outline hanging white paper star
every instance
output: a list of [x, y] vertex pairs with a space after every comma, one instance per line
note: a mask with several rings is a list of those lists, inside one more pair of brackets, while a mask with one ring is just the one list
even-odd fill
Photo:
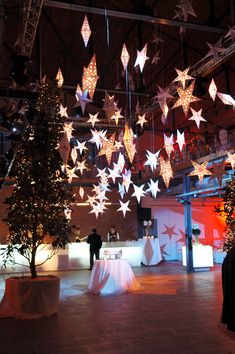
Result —
[[119, 202], [121, 206], [118, 210], [117, 208], [117, 211], [122, 211], [124, 217], [126, 216], [126, 212], [128, 211], [132, 211], [131, 210], [128, 206], [129, 206], [130, 201], [128, 201], [125, 203], [120, 200], [119, 201]]
[[123, 171], [125, 164], [125, 160], [123, 155], [120, 151], [118, 158], [117, 165], [116, 163], [117, 167], [117, 170], [121, 172]]
[[123, 185], [119, 183], [118, 184], [118, 193], [119, 193], [121, 198], [123, 199], [123, 198], [125, 194], [125, 189], [124, 185]]
[[84, 115], [86, 104], [92, 102], [92, 100], [87, 98], [88, 92], [87, 88], [84, 92], [81, 89], [79, 84], [78, 83], [77, 88], [75, 93], [75, 97], [77, 101], [77, 104], [76, 102], [75, 107], [80, 106], [81, 106], [81, 108]]
[[88, 20], [86, 15], [85, 14], [83, 24], [81, 30], [81, 35], [82, 35], [85, 46], [86, 48], [91, 34], [91, 31]]
[[128, 192], [130, 184], [132, 184], [131, 177], [131, 170], [125, 170], [125, 171], [122, 175], [123, 180], [122, 184], [125, 188], [126, 192]]
[[137, 49], [137, 56], [134, 66], [135, 67], [139, 65], [140, 71], [142, 72], [146, 61], [147, 59], [148, 61], [149, 57], [147, 57], [147, 42], [141, 51], [138, 51]]
[[82, 143], [78, 141], [77, 140], [77, 144], [76, 149], [78, 149], [80, 153], [81, 154], [82, 154], [84, 150], [88, 150], [89, 149], [85, 146], [86, 142], [87, 141], [82, 142]]
[[150, 151], [146, 150], [147, 152], [146, 156], [147, 158], [147, 162], [146, 160], [144, 164], [145, 166], [149, 165], [150, 166], [152, 171], [154, 171], [155, 170], [157, 165], [158, 165], [159, 157], [160, 150], [159, 150], [155, 153], [151, 153]]
[[233, 153], [227, 152], [228, 158], [227, 157], [226, 162], [230, 163], [232, 167], [233, 170], [235, 167], [235, 153], [231, 154]]
[[206, 44], [208, 45], [210, 49], [208, 53], [205, 55], [204, 59], [209, 57], [213, 57], [213, 59], [218, 60], [220, 53], [222, 53], [224, 50], [224, 48], [222, 48], [220, 43], [217, 43], [213, 45], [209, 43]]
[[84, 193], [84, 189], [81, 185], [79, 189], [79, 194], [81, 198], [82, 200], [84, 196], [85, 191]]
[[109, 172], [109, 178], [112, 179], [113, 183], [115, 183], [116, 178], [121, 177], [120, 173], [117, 171], [117, 170], [108, 168]]
[[150, 183], [148, 182], [147, 182], [149, 187], [146, 191], [146, 192], [150, 192], [153, 197], [156, 198], [157, 194], [157, 192], [160, 192], [160, 190], [158, 186], [158, 179], [155, 183], [152, 179], [150, 179]]
[[71, 183], [73, 178], [79, 178], [75, 173], [76, 168], [75, 167], [71, 169], [66, 168], [66, 172], [68, 177], [68, 183]]
[[123, 66], [124, 70], [127, 70], [127, 68], [129, 60], [130, 57], [125, 44], [124, 42], [121, 55], [121, 59]]
[[185, 0], [181, 1], [181, 3], [176, 5], [176, 7], [178, 7], [182, 12], [184, 21], [186, 22], [188, 19], [189, 14], [195, 17], [197, 17], [197, 16], [193, 8], [192, 3], [192, 2], [188, 0]]
[[138, 116], [138, 122], [137, 120], [136, 125], [139, 124], [143, 130], [143, 128], [144, 123], [145, 123], [149, 122], [145, 119], [146, 114], [141, 115], [143, 116], [139, 115]]
[[182, 151], [183, 147], [185, 144], [185, 139], [184, 132], [182, 133], [181, 134], [179, 130], [177, 130], [177, 138], [176, 142], [178, 143], [180, 151]]
[[97, 122], [99, 122], [101, 121], [97, 118], [99, 114], [99, 112], [97, 112], [97, 113], [93, 115], [89, 113], [89, 120], [88, 118], [87, 123], [91, 123], [93, 128]]
[[164, 132], [164, 147], [166, 151], [168, 156], [170, 157], [171, 154], [174, 150], [174, 137], [173, 132], [170, 137], [167, 137]]
[[235, 107], [235, 101], [231, 95], [217, 92], [217, 95], [225, 105], [229, 105], [233, 106], [234, 109]]
[[182, 84], [184, 90], [185, 88], [185, 84], [187, 80], [191, 80], [194, 78], [190, 76], [189, 77], [188, 72], [190, 68], [189, 67], [183, 71], [178, 70], [180, 69], [175, 69], [178, 75], [173, 81], [176, 82], [180, 81]]
[[161, 175], [168, 190], [171, 178], [173, 178], [173, 172], [171, 166], [170, 159], [166, 160], [165, 161], [163, 157], [160, 157], [160, 171], [159, 175]]
[[217, 87], [213, 78], [212, 79], [209, 87], [209, 91], [208, 89], [211, 99], [212, 97], [212, 99], [214, 102], [216, 97], [217, 91]]
[[88, 169], [85, 164], [86, 162], [86, 160], [82, 160], [81, 162], [77, 161], [76, 168], [76, 170], [79, 170], [82, 176], [84, 170], [88, 170]]
[[63, 107], [62, 103], [61, 105], [60, 103], [60, 107], [59, 114], [62, 116], [60, 117], [64, 117], [68, 118], [67, 109], [67, 107]]
[[157, 94], [154, 98], [159, 104], [161, 109], [165, 114], [165, 108], [167, 101], [167, 99], [171, 99], [174, 97], [169, 93], [170, 87], [162, 88], [158, 85], [158, 90]]
[[196, 111], [192, 108], [190, 108], [193, 115], [191, 115], [193, 116], [188, 119], [190, 120], [194, 120], [196, 124], [198, 129], [200, 128], [200, 122], [206, 122], [206, 120], [201, 116], [202, 110], [201, 108], [199, 111]]
[[190, 174], [189, 172], [188, 176], [198, 176], [200, 183], [202, 183], [204, 175], [211, 175], [212, 173], [208, 170], [206, 168], [207, 164], [208, 166], [208, 161], [206, 161], [201, 164], [199, 164], [193, 161], [190, 162], [194, 165], [194, 169]]
[[102, 141], [106, 139], [106, 135], [107, 131], [102, 131], [104, 130], [98, 131], [96, 129], [94, 130], [90, 130], [92, 134], [92, 138], [88, 141], [96, 144], [97, 149], [100, 149], [102, 146]]
[[143, 197], [146, 193], [143, 189], [145, 185], [145, 184], [138, 186], [134, 184], [133, 183], [134, 190], [134, 194], [133, 192], [132, 196], [135, 196], [139, 204], [140, 202], [141, 197]]
[[229, 30], [224, 37], [224, 38], [228, 39], [232, 39], [230, 40], [235, 41], [235, 25], [231, 26], [233, 27], [229, 27]]
[[77, 159], [77, 150], [75, 146], [72, 150], [71, 148], [70, 156], [71, 154], [71, 158], [74, 164], [75, 164], [75, 163]]
[[92, 100], [94, 95], [94, 94], [97, 82], [97, 81], [99, 78], [99, 76], [97, 74], [96, 57], [95, 54], [94, 54], [87, 68], [85, 66], [83, 70], [82, 85], [83, 92], [85, 92], [85, 90], [88, 90], [89, 95]]

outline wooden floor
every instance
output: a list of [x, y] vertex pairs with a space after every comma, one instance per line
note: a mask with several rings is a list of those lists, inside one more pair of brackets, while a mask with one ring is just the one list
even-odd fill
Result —
[[[222, 297], [221, 290], [221, 268], [217, 265], [212, 271], [186, 274], [179, 262], [164, 262], [158, 266], [135, 268], [134, 271], [138, 280], [144, 289], [139, 292], [124, 295], [103, 297], [86, 293], [90, 271], [78, 271], [60, 272], [61, 282], [61, 295], [59, 311], [57, 316], [38, 320], [20, 320], [6, 319], [0, 320], [0, 353], [45, 354], [56, 354], [60, 353], [71, 354], [85, 353], [90, 354], [98, 353], [107, 354], [115, 353], [119, 354], [176, 354], [209, 353], [214, 354], [235, 353], [235, 333], [228, 332], [224, 326], [220, 324], [220, 317]], [[0, 295], [2, 296], [4, 289], [4, 278], [0, 275]]]

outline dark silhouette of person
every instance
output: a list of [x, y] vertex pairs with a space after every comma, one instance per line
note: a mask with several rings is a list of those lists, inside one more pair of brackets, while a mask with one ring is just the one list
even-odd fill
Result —
[[102, 241], [101, 236], [97, 234], [97, 230], [95, 228], [93, 229], [92, 230], [92, 234], [89, 235], [87, 239], [87, 243], [90, 244], [90, 270], [92, 269], [94, 261], [94, 254], [95, 256], [97, 261], [99, 258], [100, 249], [102, 246]]
[[222, 266], [222, 282], [223, 294], [223, 298], [222, 317], [221, 322], [227, 325], [228, 330], [235, 332], [235, 246], [233, 246], [228, 252], [224, 259]]

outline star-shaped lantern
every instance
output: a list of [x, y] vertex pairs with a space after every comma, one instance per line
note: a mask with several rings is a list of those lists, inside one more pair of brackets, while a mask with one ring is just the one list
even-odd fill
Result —
[[112, 157], [112, 153], [117, 150], [116, 149], [114, 146], [115, 140], [115, 133], [113, 133], [111, 137], [107, 140], [103, 140], [103, 145], [101, 149], [98, 154], [98, 156], [105, 155], [109, 166], [110, 166]]
[[159, 173], [162, 177], [167, 188], [169, 188], [169, 184], [172, 177], [173, 179], [173, 172], [171, 166], [170, 159], [166, 160], [162, 157], [160, 157], [160, 173]]
[[139, 124], [143, 130], [143, 127], [144, 123], [148, 122], [145, 118], [146, 114], [141, 115], [143, 116], [139, 115], [138, 116], [138, 122], [137, 120], [136, 124]]
[[123, 180], [122, 184], [125, 188], [125, 191], [128, 192], [130, 184], [134, 183], [131, 180], [131, 170], [125, 170], [123, 174], [122, 175]]
[[88, 42], [91, 35], [91, 31], [88, 20], [86, 15], [85, 15], [83, 23], [81, 30], [81, 35], [82, 35], [85, 46], [86, 48], [88, 43]]
[[86, 160], [82, 160], [81, 162], [77, 161], [76, 170], [79, 170], [82, 176], [84, 170], [88, 170], [88, 168], [86, 166]]
[[193, 93], [195, 82], [193, 81], [187, 89], [177, 88], [177, 93], [178, 91], [179, 98], [175, 103], [173, 107], [174, 108], [176, 108], [182, 106], [183, 112], [184, 110], [185, 117], [187, 117], [190, 105], [190, 103], [195, 102], [199, 100], [200, 99], [194, 96], [193, 97]]
[[125, 146], [128, 156], [129, 159], [132, 164], [136, 151], [135, 144], [133, 142], [134, 135], [132, 129], [126, 124], [124, 133], [123, 138], [123, 142]]
[[180, 81], [182, 84], [184, 90], [185, 88], [185, 84], [187, 80], [191, 80], [194, 78], [190, 76], [189, 77], [188, 72], [190, 68], [188, 68], [183, 71], [178, 70], [180, 69], [175, 69], [178, 75], [174, 80], [174, 82], [176, 82]]
[[105, 112], [108, 119], [108, 122], [110, 122], [111, 117], [115, 115], [116, 109], [115, 101], [114, 100], [114, 96], [110, 96], [106, 90], [105, 92], [105, 96], [104, 100], [103, 109]]
[[101, 121], [97, 118], [99, 114], [99, 112], [97, 112], [97, 113], [93, 115], [90, 113], [89, 114], [89, 120], [88, 118], [87, 123], [91, 123], [93, 128], [97, 122], [99, 122]]
[[79, 84], [78, 83], [75, 95], [77, 102], [74, 107], [81, 106], [81, 108], [84, 115], [85, 109], [86, 104], [92, 102], [92, 100], [88, 98], [87, 99], [88, 91], [87, 89], [83, 92], [81, 89]]
[[212, 97], [212, 99], [214, 102], [216, 97], [217, 91], [217, 87], [213, 78], [212, 79], [209, 87], [209, 91], [208, 89], [211, 99]]
[[82, 142], [82, 143], [78, 141], [77, 140], [77, 144], [76, 148], [79, 150], [80, 154], [82, 154], [84, 150], [88, 150], [89, 149], [85, 146], [86, 142], [87, 141]]
[[138, 186], [134, 184], [133, 183], [134, 190], [134, 194], [133, 192], [132, 196], [135, 196], [139, 204], [140, 202], [141, 197], [143, 197], [146, 193], [143, 189], [145, 185], [145, 184]]
[[176, 142], [178, 143], [180, 151], [182, 151], [183, 147], [185, 144], [185, 139], [184, 132], [182, 133], [181, 134], [179, 130], [177, 130], [177, 138]]
[[146, 191], [146, 192], [150, 192], [153, 198], [156, 198], [157, 194], [157, 192], [160, 192], [160, 190], [158, 186], [158, 179], [155, 183], [152, 179], [150, 179], [150, 183], [148, 182], [147, 182], [149, 187]]
[[224, 50], [225, 49], [221, 47], [220, 40], [219, 42], [213, 45], [209, 43], [206, 44], [208, 45], [210, 49], [209, 51], [204, 58], [212, 57], [214, 60], [218, 60], [220, 53], [222, 53]]
[[125, 117], [121, 115], [121, 109], [117, 109], [119, 110], [116, 110], [114, 114], [111, 118], [111, 120], [115, 120], [115, 124], [118, 125], [119, 121], [119, 119], [123, 119]]
[[88, 90], [89, 95], [92, 100], [94, 95], [94, 94], [97, 82], [97, 80], [99, 79], [99, 75], [98, 77], [97, 73], [96, 58], [95, 53], [86, 69], [86, 67], [85, 66], [83, 70], [82, 85], [83, 92], [86, 90]]
[[170, 137], [167, 137], [164, 133], [164, 147], [166, 151], [168, 156], [170, 157], [171, 154], [174, 150], [174, 137], [173, 132]]
[[100, 149], [102, 146], [102, 141], [105, 140], [106, 140], [106, 135], [107, 131], [102, 131], [104, 130], [98, 131], [96, 129], [94, 130], [90, 130], [92, 134], [92, 138], [88, 141], [96, 144], [97, 149]]
[[159, 150], [155, 153], [151, 153], [151, 152], [147, 150], [146, 149], [147, 153], [146, 155], [147, 159], [144, 164], [146, 166], [150, 166], [152, 171], [154, 171], [155, 170], [157, 165], [158, 165], [159, 156], [160, 150]]
[[60, 103], [60, 108], [59, 113], [61, 116], [62, 117], [68, 118], [67, 109], [67, 107], [63, 107], [62, 103], [61, 105]]
[[235, 101], [231, 95], [217, 92], [217, 95], [225, 105], [229, 105], [233, 106], [234, 109], [235, 107]]
[[216, 164], [213, 165], [213, 172], [211, 176], [210, 175], [210, 180], [213, 179], [217, 179], [219, 186], [223, 187], [222, 186], [222, 183], [223, 175], [227, 175], [227, 174], [224, 167], [224, 161], [223, 159], [220, 163]]
[[202, 183], [204, 175], [210, 175], [212, 174], [206, 167], [208, 163], [208, 161], [206, 161], [201, 164], [196, 163], [195, 161], [191, 161], [194, 167], [194, 170], [187, 176], [198, 176], [200, 183]]
[[230, 40], [235, 41], [235, 25], [231, 26], [233, 27], [229, 27], [229, 30], [224, 37], [224, 38], [228, 39], [232, 39]]
[[120, 183], [118, 183], [118, 193], [119, 193], [121, 198], [123, 199], [123, 198], [125, 194], [125, 189], [124, 185], [123, 185]]
[[132, 211], [131, 210], [128, 206], [129, 206], [130, 201], [128, 201], [125, 203], [120, 200], [119, 201], [119, 202], [121, 206], [118, 210], [117, 208], [117, 211], [122, 211], [124, 217], [126, 216], [126, 212], [128, 211]]
[[231, 154], [233, 153], [227, 152], [228, 158], [227, 157], [226, 162], [230, 163], [232, 167], [233, 170], [235, 167], [235, 153]]
[[147, 59], [148, 61], [149, 57], [147, 57], [147, 42], [141, 51], [138, 51], [137, 49], [137, 56], [134, 66], [135, 67], [139, 65], [140, 70], [142, 74], [142, 72], [146, 61]]
[[62, 87], [64, 80], [62, 72], [60, 68], [59, 67], [56, 77], [57, 85], [59, 88]]
[[200, 128], [200, 122], [206, 122], [206, 120], [201, 116], [202, 110], [201, 108], [199, 111], [196, 111], [192, 108], [190, 108], [193, 115], [191, 115], [193, 116], [188, 119], [190, 120], [194, 120], [196, 124], [198, 129]]
[[124, 42], [121, 55], [121, 59], [123, 66], [124, 70], [127, 70], [127, 68], [129, 60], [130, 57], [125, 44]]

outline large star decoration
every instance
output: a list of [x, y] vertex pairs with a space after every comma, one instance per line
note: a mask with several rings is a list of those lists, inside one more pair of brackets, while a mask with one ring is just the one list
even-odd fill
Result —
[[178, 91], [179, 98], [175, 103], [173, 107], [174, 108], [176, 108], [182, 106], [183, 112], [184, 110], [185, 117], [187, 117], [190, 105], [190, 103], [195, 102], [199, 100], [200, 99], [194, 96], [193, 97], [193, 93], [195, 82], [193, 81], [187, 89], [177, 88], [177, 93]]
[[228, 158], [227, 157], [226, 162], [230, 163], [232, 167], [233, 170], [235, 167], [235, 153], [231, 154], [233, 153], [227, 152]]
[[128, 206], [129, 206], [130, 201], [128, 201], [125, 203], [120, 200], [119, 201], [119, 202], [121, 206], [118, 210], [117, 208], [117, 211], [122, 211], [124, 217], [126, 216], [126, 212], [128, 211], [132, 211], [131, 210]]
[[139, 115], [138, 116], [138, 122], [137, 120], [136, 124], [139, 124], [143, 130], [143, 128], [144, 123], [145, 123], [149, 122], [145, 119], [146, 114], [141, 115], [143, 116]]
[[81, 106], [81, 108], [84, 115], [86, 104], [92, 102], [92, 100], [88, 98], [87, 99], [88, 92], [87, 88], [84, 92], [81, 90], [79, 83], [77, 86], [77, 88], [75, 93], [75, 97], [77, 101], [77, 104], [76, 102], [75, 107], [80, 106]]
[[173, 172], [171, 166], [170, 159], [166, 160], [162, 157], [160, 157], [160, 173], [159, 173], [162, 177], [167, 188], [169, 188], [169, 184], [172, 177], [173, 179]]
[[174, 82], [176, 82], [180, 81], [182, 83], [183, 89], [185, 89], [185, 85], [187, 80], [191, 80], [194, 78], [190, 76], [189, 77], [188, 72], [190, 68], [188, 68], [183, 71], [178, 70], [180, 69], [175, 69], [178, 75], [174, 80]]
[[135, 196], [139, 204], [140, 202], [141, 197], [143, 197], [146, 193], [143, 189], [145, 185], [145, 184], [138, 186], [134, 184], [133, 185], [134, 189], [134, 193], [132, 194], [133, 198]]
[[227, 174], [224, 167], [224, 161], [223, 159], [220, 163], [216, 164], [213, 165], [213, 172], [211, 176], [210, 175], [210, 180], [213, 179], [217, 179], [219, 186], [222, 186], [222, 183], [223, 175], [227, 175]]
[[88, 20], [86, 15], [85, 14], [83, 24], [81, 30], [81, 35], [82, 35], [85, 46], [86, 48], [91, 34], [91, 31]]
[[140, 70], [142, 74], [142, 72], [146, 61], [147, 59], [148, 61], [149, 57], [147, 57], [147, 42], [141, 51], [138, 51], [137, 49], [137, 56], [134, 66], [135, 67], [139, 65]]
[[179, 130], [177, 130], [177, 137], [176, 144], [177, 142], [180, 150], [181, 152], [183, 148], [183, 147], [185, 144], [185, 139], [184, 132], [182, 133], [181, 134]]
[[147, 151], [146, 158], [147, 156], [147, 161], [144, 162], [145, 167], [146, 166], [150, 166], [152, 171], [154, 171], [155, 170], [157, 165], [158, 165], [159, 156], [160, 150], [159, 150], [155, 153], [151, 153], [150, 151], [146, 150]]
[[156, 198], [157, 194], [157, 192], [160, 192], [160, 190], [158, 186], [158, 179], [155, 183], [151, 178], [150, 181], [151, 182], [147, 182], [149, 187], [146, 191], [146, 192], [150, 192], [153, 198]]
[[105, 155], [109, 166], [110, 166], [112, 157], [112, 153], [117, 150], [116, 149], [114, 146], [115, 138], [115, 133], [113, 133], [111, 137], [107, 140], [103, 140], [103, 145], [101, 149], [98, 154], [98, 156]]
[[166, 229], [162, 232], [161, 233], [161, 234], [165, 234], [169, 236], [170, 240], [171, 240], [171, 239], [174, 235], [178, 235], [179, 234], [174, 231], [175, 225], [171, 226], [171, 227], [164, 224], [165, 228]]
[[97, 76], [96, 56], [94, 55], [91, 60], [87, 68], [85, 66], [83, 70], [82, 85], [83, 91], [88, 90], [89, 95], [92, 100], [94, 95], [94, 94], [97, 82], [97, 81], [99, 78], [98, 74]]
[[207, 164], [208, 166], [208, 161], [206, 161], [201, 164], [196, 163], [195, 161], [191, 161], [194, 167], [194, 169], [190, 174], [189, 172], [188, 176], [198, 176], [200, 183], [202, 183], [204, 175], [211, 175], [212, 173], [208, 170], [206, 168]]
[[94, 115], [93, 115], [89, 113], [89, 120], [88, 118], [87, 123], [91, 123], [93, 128], [97, 122], [99, 122], [101, 121], [97, 118], [99, 114], [99, 112], [98, 112]]
[[201, 109], [198, 111], [196, 111], [192, 108], [190, 108], [193, 115], [191, 115], [193, 116], [188, 119], [190, 120], [194, 120], [196, 124], [198, 129], [200, 128], [200, 122], [206, 122], [206, 120], [202, 117], [201, 112], [202, 114], [202, 109]]

